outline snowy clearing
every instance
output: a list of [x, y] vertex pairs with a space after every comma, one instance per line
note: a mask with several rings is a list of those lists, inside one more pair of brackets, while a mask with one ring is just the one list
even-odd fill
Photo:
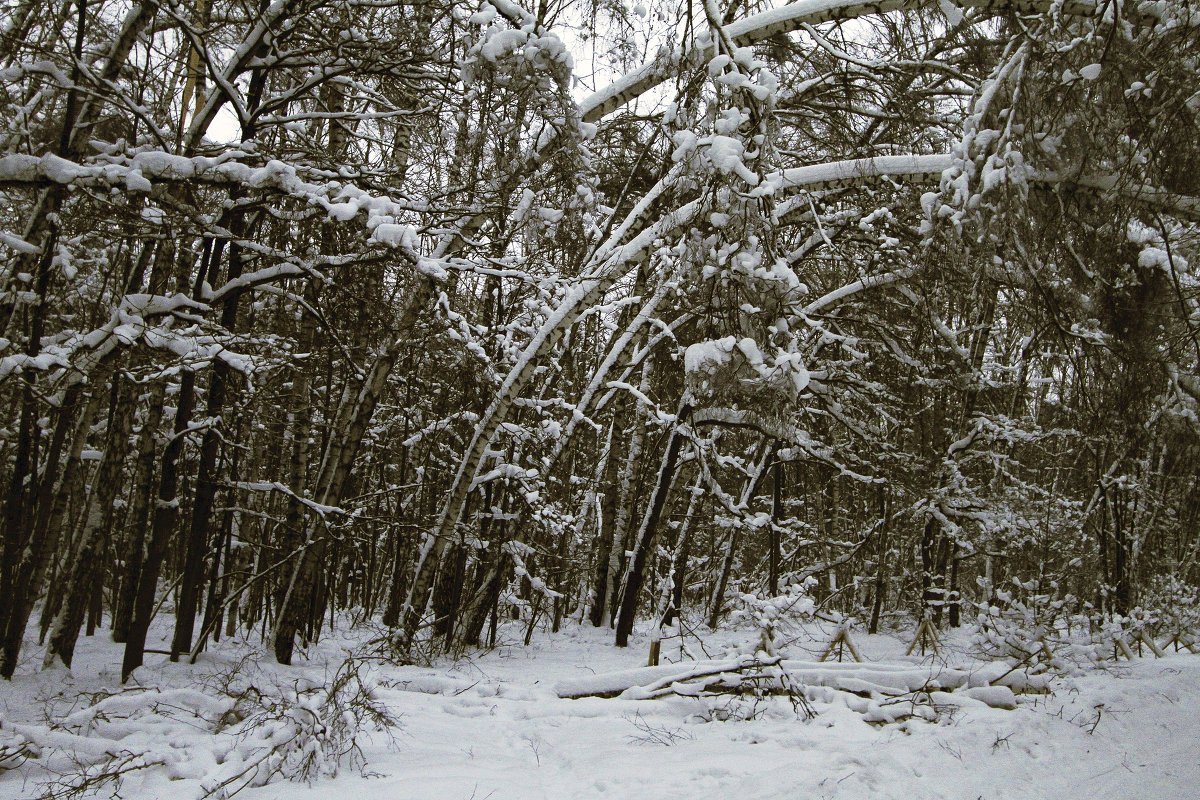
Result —
[[[904, 697], [890, 710], [903, 721], [870, 724], [865, 698], [828, 688], [830, 675], [900, 675], [898, 688], [918, 674], [977, 685], [993, 678], [991, 666], [970, 660], [962, 637], [942, 645], [943, 657], [905, 657], [906, 634], [853, 637], [866, 663], [813, 665], [833, 632], [815, 626], [786, 652], [803, 683], [817, 717], [804, 722], [785, 697], [671, 696], [650, 700], [590, 697], [563, 699], [564, 687], [627, 683], [644, 666], [648, 642], [637, 634], [628, 650], [613, 648], [610, 631], [570, 625], [556, 635], [536, 634], [529, 648], [520, 645], [521, 629], [502, 627], [497, 650], [428, 667], [366, 663], [359, 671], [374, 697], [399, 723], [395, 729], [360, 738], [362, 760], [348, 759], [339, 771], [317, 755], [308, 781], [288, 781], [277, 775], [262, 787], [248, 786], [238, 797], [468, 800], [472, 798], [779, 798], [1190, 798], [1200, 777], [1200, 657], [1186, 653], [1124, 661], [1051, 683], [1049, 693], [1018, 693], [1015, 711], [990, 708], [979, 688]], [[0, 687], [0, 746], [35, 742], [40, 758], [9, 757], [0, 776], [0, 799], [37, 798], [54, 773], [122, 751], [155, 752], [165, 763], [134, 771], [119, 785], [99, 786], [94, 796], [132, 798], [199, 798], [252, 761], [265, 740], [280, 730], [277, 718], [239, 719], [222, 687], [255, 686], [266, 696], [279, 686], [303, 700], [327, 685], [353, 642], [333, 636], [309, 652], [310, 661], [288, 669], [254, 656], [250, 644], [225, 641], [193, 666], [155, 661], [135, 675], [147, 689], [119, 693], [119, 648], [100, 635], [83, 641], [74, 673], [23, 666], [13, 683]], [[705, 636], [702, 649], [715, 658], [738, 651], [747, 631]], [[678, 659], [678, 642], [665, 641], [664, 659]], [[693, 665], [681, 664], [647, 672], [686, 671]], [[688, 646], [703, 659], [698, 640]]]

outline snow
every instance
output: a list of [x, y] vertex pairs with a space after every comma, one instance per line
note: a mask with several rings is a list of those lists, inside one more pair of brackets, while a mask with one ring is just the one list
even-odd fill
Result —
[[[1200, 773], [1200, 657], [1184, 653], [1141, 659], [1053, 681], [1050, 693], [1021, 693], [987, 683], [1001, 677], [1002, 664], [972, 661], [961, 637], [948, 636], [940, 657], [903, 657], [910, 631], [874, 636], [852, 633], [865, 664], [813, 662], [836, 628], [811, 626], [800, 640], [788, 643], [784, 668], [803, 678], [816, 718], [806, 722], [784, 700], [665, 694], [657, 699], [562, 697], [566, 689], [620, 692], [633, 681], [666, 686], [715, 662], [687, 662], [644, 668], [648, 635], [639, 629], [627, 650], [611, 647], [611, 631], [567, 621], [558, 635], [537, 631], [529, 648], [521, 646], [522, 624], [501, 624], [497, 649], [427, 666], [391, 666], [373, 661], [363, 678], [364, 690], [400, 721], [391, 733], [368, 730], [359, 741], [366, 764], [337, 768], [326, 760], [308, 783], [270, 777], [254, 760], [269, 746], [300, 739], [290, 758], [315, 752], [305, 733], [321, 712], [317, 702], [342, 657], [366, 635], [334, 630], [292, 668], [271, 664], [256, 641], [224, 640], [192, 666], [153, 655], [135, 677], [139, 686], [120, 692], [116, 674], [121, 650], [101, 634], [80, 640], [74, 672], [34, 670], [41, 657], [33, 643], [14, 681], [0, 689], [0, 798], [31, 798], [52, 769], [69, 767], [68, 753], [92, 763], [121, 750], [151, 754], [163, 763], [134, 772], [119, 792], [123, 798], [196, 797], [230, 776], [246, 772], [248, 786], [236, 796], [250, 800], [434, 800], [560, 798], [611, 800], [645, 796], [667, 798], [947, 798], [1157, 798], [1191, 798]], [[230, 674], [237, 685], [291, 700], [286, 713], [259, 711], [261, 727], [248, 725], [220, 689]], [[863, 697], [832, 688], [831, 684], [905, 687], [932, 678], [927, 693], [897, 703], [882, 695]], [[737, 650], [757, 634], [735, 629], [688, 640], [690, 650]], [[170, 619], [158, 619], [149, 646], [162, 647], [170, 633]], [[663, 656], [678, 659], [679, 640], [663, 639]], [[745, 664], [745, 655], [716, 663]]]
[[982, 702], [991, 707], [1010, 710], [1017, 708], [1017, 699], [1012, 690], [1006, 686], [1001, 685], [997, 686], [984, 686], [969, 688], [962, 693], [966, 696]]
[[375, 227], [371, 238], [376, 241], [394, 247], [402, 247], [412, 249], [416, 248], [417, 242], [416, 233], [412, 226], [393, 223], [382, 223]]
[[955, 5], [948, 0], [938, 0], [939, 7], [951, 27], [956, 26], [963, 20], [963, 14]]
[[497, 11], [495, 7], [488, 5], [472, 15], [468, 20], [469, 24], [481, 25], [485, 26], [491, 23], [497, 15]]
[[691, 345], [686, 348], [684, 356], [684, 365], [685, 373], [692, 374], [701, 372], [710, 373], [719, 368], [730, 361], [733, 350], [737, 343], [737, 338], [730, 336], [721, 339], [702, 341]]
[[125, 177], [126, 186], [130, 191], [139, 192], [149, 192], [154, 188], [150, 181], [146, 179], [139, 170], [133, 169], [128, 172]]
[[759, 176], [752, 172], [744, 163], [745, 149], [743, 143], [734, 137], [722, 135], [713, 135], [707, 152], [708, 158], [719, 172], [736, 174], [751, 186], [756, 186], [759, 182]]
[[727, 54], [720, 54], [712, 58], [708, 65], [708, 71], [711, 76], [716, 76], [721, 74], [732, 61], [732, 57]]
[[[257, 189], [272, 189], [326, 209], [331, 217], [340, 221], [350, 220], [360, 211], [366, 210], [365, 228], [372, 230], [383, 224], [394, 224], [396, 215], [405, 211], [402, 206], [387, 196], [372, 195], [356, 186], [333, 183], [318, 183], [304, 180], [296, 167], [274, 159], [259, 168], [232, 159], [239, 155], [235, 150], [217, 158], [197, 157], [189, 158], [159, 151], [145, 151], [136, 154], [125, 163], [78, 163], [50, 154], [39, 156], [8, 154], [0, 157], [0, 182], [35, 183], [47, 181], [64, 185], [121, 187], [132, 192], [150, 191], [158, 181], [175, 181], [187, 179], [218, 185], [240, 184]], [[143, 213], [160, 217], [161, 210], [149, 206]]]
[[755, 192], [759, 194], [769, 194], [777, 190], [819, 185], [827, 185], [858, 181], [886, 175], [898, 178], [921, 177], [940, 173], [953, 165], [954, 159], [948, 154], [927, 155], [898, 155], [831, 162], [787, 169], [767, 176], [763, 186]]
[[803, 315], [812, 315], [850, 296], [869, 289], [894, 283], [911, 275], [915, 270], [907, 268], [857, 280], [836, 289], [809, 303], [803, 310]]
[[14, 234], [0, 229], [0, 243], [18, 253], [26, 255], [35, 255], [41, 252], [39, 247]]
[[161, 177], [188, 178], [194, 176], [197, 165], [193, 160], [179, 155], [158, 151], [146, 151], [135, 155], [132, 162], [135, 169], [147, 171]]
[[480, 54], [488, 61], [495, 62], [514, 50], [523, 46], [529, 40], [529, 33], [523, 30], [501, 29], [494, 29], [480, 48]]
[[697, 136], [692, 132], [688, 130], [682, 130], [676, 132], [673, 136], [673, 141], [675, 148], [672, 154], [672, 161], [678, 162], [686, 158], [696, 149], [698, 140]]
[[505, 17], [514, 22], [519, 22], [524, 25], [532, 23], [532, 15], [519, 4], [506, 0], [488, 0], [486, 1], [500, 11]]
[[[834, 20], [842, 20], [882, 13], [900, 8], [918, 5], [914, 0], [875, 0], [871, 3], [860, 0], [796, 0], [743, 18], [724, 26], [724, 34], [734, 43], [746, 45], [799, 29], [804, 25]], [[580, 103], [580, 111], [585, 121], [594, 122], [677, 74], [679, 65], [687, 62], [697, 51], [700, 58], [707, 61], [714, 57], [715, 49], [711, 42], [698, 37], [696, 50], [687, 54], [674, 50], [665, 51], [653, 60], [619, 78], [608, 86], [592, 94]], [[943, 0], [938, 0], [941, 10], [951, 25], [957, 24], [955, 17], [961, 18], [961, 11], [955, 6], [972, 7], [990, 7], [995, 0], [961, 0], [956, 4]], [[1097, 5], [1091, 0], [1072, 0], [1056, 4], [1066, 13], [1090, 16]], [[1166, 17], [1166, 9], [1157, 8], [1151, 3], [1141, 3], [1137, 11], [1151, 19]], [[1170, 13], [1177, 13], [1177, 4], [1170, 4]]]
[[[449, 273], [442, 260], [424, 257], [418, 257], [416, 264], [417, 271], [435, 281], [440, 282], [447, 280]], [[415, 238], [409, 244], [415, 244]]]
[[[41, 159], [46, 177], [52, 181], [64, 184], [72, 182], [85, 173], [85, 169], [74, 163], [53, 154], [46, 154]], [[13, 159], [13, 156], [6, 156], [5, 160]]]

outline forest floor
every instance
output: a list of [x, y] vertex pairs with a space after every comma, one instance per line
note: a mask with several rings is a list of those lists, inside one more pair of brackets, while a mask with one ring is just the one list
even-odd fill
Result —
[[[637, 635], [627, 650], [612, 647], [610, 632], [569, 624], [558, 634], [535, 633], [530, 646], [521, 646], [522, 629], [501, 627], [499, 648], [425, 667], [364, 664], [359, 672], [377, 704], [398, 719], [394, 729], [359, 736], [361, 756], [332, 776], [332, 758], [322, 761], [320, 744], [345, 749], [327, 718], [313, 740], [258, 767], [262, 783], [271, 771], [287, 772], [306, 758], [312, 780], [290, 782], [281, 777], [236, 793], [246, 800], [586, 800], [744, 798], [972, 799], [1195, 798], [1200, 790], [1200, 657], [1184, 653], [1125, 661], [1052, 682], [1049, 693], [1019, 695], [1015, 711], [972, 703], [885, 724], [871, 724], [839, 696], [814, 695], [815, 719], [801, 720], [786, 698], [679, 697], [649, 700], [558, 697], [555, 684], [645, 665], [648, 643]], [[95, 784], [76, 797], [201, 798], [225, 778], [228, 793], [251, 781], [255, 754], [279, 745], [282, 719], [297, 730], [320, 712], [316, 687], [326, 685], [349, 649], [361, 648], [362, 633], [329, 635], [293, 667], [278, 667], [247, 642], [224, 640], [193, 665], [171, 664], [157, 654], [134, 676], [146, 690], [120, 690], [120, 649], [102, 633], [81, 641], [74, 670], [40, 670], [34, 644], [13, 683], [0, 685], [0, 799], [37, 798], [53, 778], [89, 764], [93, 781], [116, 753], [129, 771], [121, 783]], [[967, 656], [966, 638], [948, 640], [938, 657], [905, 657], [902, 635], [854, 636], [865, 661], [931, 670], [980, 667]], [[745, 648], [754, 631], [724, 631], [687, 644], [700, 659]], [[805, 641], [785, 643], [793, 659], [815, 661], [832, 631], [812, 627]], [[270, 687], [291, 689], [294, 705], [262, 703]], [[663, 659], [679, 659], [678, 641], [663, 641]], [[55, 786], [70, 797], [69, 778]], [[350, 702], [337, 720], [355, 712]]]

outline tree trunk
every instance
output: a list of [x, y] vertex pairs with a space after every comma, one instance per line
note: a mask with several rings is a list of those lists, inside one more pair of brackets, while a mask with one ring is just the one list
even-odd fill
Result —
[[49, 666], [56, 657], [67, 667], [71, 667], [74, 649], [80, 628], [95, 591], [96, 582], [102, 573], [100, 568], [111, 537], [115, 512], [114, 503], [121, 485], [122, 467], [127, 456], [134, 408], [131, 386], [118, 372], [113, 377], [107, 441], [104, 454], [94, 480], [96, 484], [90, 494], [82, 537], [70, 568], [62, 606], [56, 617], [43, 666]]
[[[67, 504], [65, 488], [72, 484], [74, 475], [80, 465], [80, 456], [99, 403], [95, 394], [88, 398], [78, 416], [73, 418], [72, 412], [82, 393], [82, 384], [77, 383], [67, 389], [47, 454], [46, 464], [34, 508], [32, 529], [13, 582], [10, 610], [4, 643], [3, 658], [0, 662], [0, 676], [11, 679], [16, 668], [24, 634], [32, 608], [40, 592], [46, 567], [57, 545]], [[58, 467], [68, 430], [74, 429], [71, 448], [59, 478]]]
[[679, 530], [673, 550], [669, 578], [664, 589], [657, 618], [658, 622], [656, 632], [668, 627], [682, 611], [683, 588], [691, 540], [690, 535], [692, 525], [702, 494], [702, 475], [697, 474], [684, 518], [680, 524]]
[[[716, 630], [723, 612], [725, 594], [732, 571], [738, 538], [736, 530], [731, 530], [727, 537], [720, 574], [711, 596], [708, 623], [709, 629]], [[747, 508], [765, 471], [766, 463], [774, 454], [775, 448], [764, 442], [762, 451], [751, 468], [755, 471], [748, 475], [739, 502], [740, 507]]]
[[887, 584], [889, 565], [888, 535], [890, 531], [890, 505], [888, 499], [888, 490], [886, 484], [880, 484], [879, 489], [878, 503], [882, 527], [880, 531], [878, 549], [879, 555], [874, 584], [871, 615], [868, 627], [868, 633], [874, 635], [878, 632], [883, 605], [887, 591]]
[[194, 373], [189, 371], [182, 374], [172, 436], [165, 447], [162, 458], [157, 500], [154, 508], [149, 541], [138, 580], [131, 621], [122, 664], [122, 682], [127, 681], [131, 673], [143, 663], [146, 639], [154, 608], [159, 575], [178, 516], [179, 460], [183, 450], [194, 404]]
[[[588, 617], [591, 624], [595, 627], [601, 627], [605, 622], [605, 608], [608, 597], [608, 581], [612, 535], [605, 521], [615, 521], [617, 502], [617, 459], [607, 457], [605, 471], [600, 484], [603, 488], [602, 496], [596, 504], [595, 554], [591, 604]], [[606, 448], [610, 452], [616, 441], [616, 424], [615, 419], [609, 426]]]
[[[425, 275], [415, 277], [415, 287], [398, 322], [392, 343], [377, 357], [358, 394], [344, 399], [320, 467], [316, 488], [317, 502], [327, 506], [335, 506], [339, 503], [359, 447], [398, 357], [409, 343], [406, 336], [433, 294], [434, 282]], [[297, 559], [279, 608], [273, 639], [276, 658], [281, 664], [290, 664], [297, 632], [302, 624], [305, 609], [311, 605], [318, 572], [321, 568], [326, 538], [323, 532], [324, 520], [311, 514], [312, 518], [307, 526], [302, 552]]]
[[771, 518], [773, 523], [768, 532], [769, 537], [768, 594], [772, 597], [778, 596], [779, 588], [780, 535], [777, 526], [782, 517], [782, 495], [783, 465], [781, 461], [776, 460], [773, 466], [772, 477], [772, 511]]
[[154, 384], [150, 392], [148, 408], [138, 435], [134, 482], [133, 499], [128, 517], [127, 534], [122, 546], [118, 565], [121, 571], [121, 577], [114, 600], [112, 638], [117, 643], [127, 643], [132, 621], [147, 544], [147, 534], [152, 522], [151, 503], [155, 493], [155, 467], [157, 449], [155, 435], [161, 423], [165, 398], [165, 384], [161, 381]]
[[493, 636], [489, 646], [494, 646], [494, 625], [500, 593], [504, 582], [503, 577], [509, 565], [509, 560], [506, 553], [502, 551], [496, 553], [491, 562], [487, 567], [475, 598], [464, 614], [463, 622], [460, 628], [459, 641], [467, 645], [478, 643], [482, 636], [483, 626], [490, 617], [493, 621]]
[[209, 550], [209, 525], [218, 486], [218, 464], [221, 436], [215, 429], [216, 418], [223, 412], [230, 369], [224, 361], [217, 361], [213, 366], [206, 413], [209, 418], [209, 427], [204, 433], [200, 449], [199, 468], [196, 480], [194, 501], [187, 536], [179, 604], [176, 611], [176, 623], [170, 651], [170, 661], [177, 661], [180, 654], [190, 652], [200, 593], [204, 580], [204, 562]]
[[[608, 516], [614, 520], [607, 568], [602, 617], [603, 625], [615, 625], [615, 610], [622, 600], [618, 595], [618, 582], [626, 566], [625, 561], [630, 528], [638, 500], [638, 466], [641, 462], [646, 434], [646, 424], [640, 408], [635, 406], [629, 446], [623, 469], [619, 491], [615, 496], [615, 511]], [[639, 388], [644, 394], [648, 389], [653, 366], [653, 358], [649, 356], [643, 366]], [[633, 402], [626, 399], [626, 404]]]
[[959, 627], [961, 618], [961, 605], [958, 588], [958, 582], [960, 558], [958, 553], [959, 549], [957, 542], [950, 544], [950, 567], [948, 591], [948, 625], [953, 628]]
[[649, 554], [652, 550], [657, 528], [674, 477], [679, 455], [684, 437], [678, 426], [684, 425], [691, 411], [691, 405], [685, 402], [680, 406], [660, 470], [654, 494], [634, 544], [632, 557], [625, 577], [623, 593], [616, 629], [615, 644], [619, 647], [626, 647], [633, 628], [640, 593], [644, 579], [644, 573]]
[[[170, 660], [176, 661], [180, 654], [190, 651], [203, 580], [204, 561], [209, 551], [209, 525], [218, 486], [218, 462], [222, 437], [218, 427], [232, 387], [233, 368], [225, 361], [218, 359], [213, 363], [207, 399], [206, 415], [210, 421], [202, 440], [192, 513], [186, 541], [185, 559]], [[230, 235], [225, 277], [227, 282], [236, 281], [243, 273], [242, 247], [237, 240], [248, 236], [256, 228], [244, 208], [234, 213], [228, 224]], [[236, 333], [240, 300], [244, 291], [234, 290], [227, 295], [221, 307], [220, 326], [229, 334]], [[260, 105], [263, 88], [262, 70], [257, 68], [250, 71], [246, 107], [252, 115]], [[243, 122], [242, 141], [253, 145], [256, 134], [252, 122]], [[208, 269], [201, 272], [211, 275], [217, 272], [221, 248], [218, 243]], [[246, 198], [246, 190], [237, 187], [229, 197], [235, 207]], [[265, 43], [256, 48], [256, 58], [265, 58], [271, 51]], [[196, 10], [202, 21], [207, 18], [207, 4], [201, 3]], [[181, 114], [181, 132], [183, 119], [187, 107]]]

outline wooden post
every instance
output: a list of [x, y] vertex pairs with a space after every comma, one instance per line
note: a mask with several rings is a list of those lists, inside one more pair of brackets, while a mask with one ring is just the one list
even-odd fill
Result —
[[1044, 659], [1048, 662], [1054, 659], [1055, 655], [1052, 649], [1044, 636], [1039, 639], [1039, 644], [1040, 646], [1034, 655], [1040, 656], [1044, 653]]
[[1135, 658], [1129, 643], [1124, 636], [1117, 636], [1114, 640], [1114, 660], [1118, 660], [1119, 655], [1124, 655], [1130, 662]]
[[1185, 648], [1195, 654], [1200, 654], [1200, 650], [1197, 649], [1195, 640], [1187, 633], [1180, 631], [1176, 631], [1172, 633], [1171, 637], [1164, 646], [1173, 646], [1175, 652], [1179, 652], [1181, 647]]
[[923, 616], [919, 625], [916, 634], [905, 655], [911, 655], [913, 651], [919, 644], [921, 649], [921, 656], [925, 655], [927, 648], [931, 648], [936, 655], [938, 652], [937, 635], [928, 616]]
[[836, 647], [836, 659], [839, 663], [843, 661], [845, 651], [848, 650], [855, 662], [861, 663], [863, 659], [861, 658], [849, 636], [848, 628], [842, 626], [819, 659], [820, 662], [825, 662], [834, 652]]
[[1152, 637], [1147, 634], [1144, 630], [1137, 630], [1136, 639], [1139, 644], [1139, 655], [1141, 655], [1141, 644], [1143, 643], [1152, 651], [1156, 658], [1160, 658], [1164, 656], [1163, 652], [1154, 641]]

